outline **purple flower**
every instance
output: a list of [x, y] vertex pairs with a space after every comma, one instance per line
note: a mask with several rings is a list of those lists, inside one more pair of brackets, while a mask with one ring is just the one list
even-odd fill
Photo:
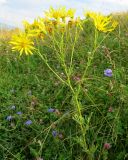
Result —
[[51, 108], [49, 108], [48, 111], [49, 112], [51, 113], [57, 111], [55, 109]]
[[16, 107], [14, 105], [10, 107], [12, 108], [10, 109], [15, 110]]
[[104, 149], [108, 150], [108, 149], [112, 148], [111, 147], [110, 143], [105, 143], [104, 145]]
[[9, 116], [7, 116], [6, 120], [11, 121], [13, 118], [11, 115]]
[[108, 77], [112, 77], [112, 70], [111, 69], [107, 69], [105, 70], [104, 71], [104, 75]]
[[16, 113], [19, 115], [21, 115], [23, 113], [20, 111]]
[[58, 134], [57, 131], [53, 130], [55, 131], [52, 131], [53, 138], [54, 136], [55, 138]]
[[27, 120], [25, 123], [25, 125], [31, 125], [32, 123], [32, 121], [31, 120]]

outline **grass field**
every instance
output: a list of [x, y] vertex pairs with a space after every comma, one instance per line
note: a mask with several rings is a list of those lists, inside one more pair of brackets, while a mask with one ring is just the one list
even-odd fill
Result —
[[[34, 54], [29, 56], [24, 55], [20, 56], [18, 52], [12, 52], [11, 47], [9, 43], [11, 35], [7, 36], [0, 36], [0, 118], [0, 160], [128, 160], [128, 26], [128, 13], [123, 13], [112, 16], [120, 23], [113, 32], [107, 33], [98, 32], [97, 44], [94, 52], [94, 26], [91, 21], [83, 22], [83, 30], [79, 29], [79, 35], [75, 42], [75, 31], [71, 29], [69, 40], [61, 39], [53, 46], [51, 41], [48, 37], [44, 42], [39, 44], [40, 51], [41, 55]], [[105, 75], [107, 69], [111, 69], [112, 75]], [[70, 56], [73, 52], [72, 66], [70, 69]]]

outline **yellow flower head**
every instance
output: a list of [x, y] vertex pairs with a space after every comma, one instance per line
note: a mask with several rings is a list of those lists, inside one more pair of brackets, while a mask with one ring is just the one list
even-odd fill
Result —
[[11, 46], [12, 44], [12, 51], [16, 51], [20, 52], [20, 57], [23, 53], [23, 51], [26, 55], [30, 55], [28, 54], [32, 55], [34, 53], [32, 52], [35, 48], [34, 47], [34, 42], [30, 39], [29, 35], [27, 35], [24, 33], [20, 33], [19, 35], [15, 35], [13, 36], [11, 41], [10, 42]]
[[57, 20], [61, 18], [64, 19], [67, 17], [73, 18], [75, 13], [75, 10], [73, 9], [66, 10], [66, 7], [61, 7], [57, 9], [55, 9], [52, 7], [50, 7], [49, 11], [46, 11], [45, 14], [46, 17], [51, 18], [57, 19]]
[[87, 16], [93, 19], [95, 27], [100, 31], [105, 32], [111, 32], [112, 31], [117, 27], [118, 23], [116, 21], [112, 21], [112, 16], [105, 16], [99, 13], [91, 12], [89, 12], [85, 14]]
[[30, 28], [31, 24], [27, 21], [24, 21], [22, 22], [25, 29], [26, 30], [28, 30]]
[[76, 10], [74, 9], [69, 9], [67, 12], [67, 17], [73, 18], [75, 14]]
[[57, 19], [61, 18], [65, 18], [66, 16], [66, 8], [65, 7], [61, 7], [57, 9], [55, 9], [52, 7], [50, 7], [49, 11], [46, 11], [45, 14], [46, 17], [51, 18]]
[[25, 21], [23, 22], [25, 29], [25, 31], [30, 35], [28, 36], [35, 37], [44, 37], [44, 34], [46, 34], [46, 27], [44, 23], [44, 20], [43, 19], [39, 17], [37, 20], [36, 18], [32, 24], [29, 24], [29, 23]]

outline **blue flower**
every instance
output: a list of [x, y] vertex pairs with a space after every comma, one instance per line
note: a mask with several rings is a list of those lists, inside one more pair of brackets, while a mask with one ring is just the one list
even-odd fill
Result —
[[27, 120], [25, 123], [25, 125], [31, 125], [32, 123], [32, 121], [31, 120]]
[[9, 116], [7, 116], [6, 120], [11, 121], [13, 118], [11, 115]]
[[23, 113], [20, 111], [16, 113], [19, 115], [21, 115]]
[[10, 107], [12, 108], [10, 109], [15, 110], [16, 107], [14, 105]]
[[55, 138], [58, 134], [57, 131], [53, 130], [55, 131], [52, 131], [53, 138], [54, 136]]
[[112, 77], [112, 70], [111, 69], [107, 69], [105, 70], [104, 71], [104, 75], [108, 77]]
[[49, 107], [48, 112], [52, 113], [50, 112], [55, 112], [56, 110], [52, 108], [50, 108]]

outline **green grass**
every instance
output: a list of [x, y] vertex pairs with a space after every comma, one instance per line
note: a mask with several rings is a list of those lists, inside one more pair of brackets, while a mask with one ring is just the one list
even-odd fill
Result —
[[[84, 160], [88, 159], [87, 153], [84, 149], [81, 135], [80, 134], [80, 128], [76, 121], [75, 114], [77, 112], [74, 106], [74, 101], [70, 89], [60, 81], [57, 78], [48, 68], [36, 54], [28, 58], [26, 55], [19, 58], [19, 54], [12, 53], [7, 44], [1, 41], [0, 56], [0, 160], [35, 160], [42, 157], [45, 160]], [[128, 78], [128, 65], [127, 61], [128, 57], [128, 41], [127, 16], [125, 18], [117, 17], [121, 24], [114, 32], [110, 33], [103, 43], [101, 45], [96, 52], [93, 62], [89, 67], [86, 76], [86, 80], [82, 84], [81, 91], [79, 94], [79, 101], [81, 105], [82, 116], [84, 117], [84, 122], [86, 129], [86, 136], [85, 138], [90, 152], [93, 156], [89, 160], [93, 159], [96, 160], [124, 160], [128, 159]], [[71, 78], [71, 82], [74, 89], [77, 89], [77, 84], [79, 83], [76, 78], [81, 77], [86, 65], [90, 50], [93, 45], [92, 40], [93, 39], [92, 28], [90, 28], [90, 24], [85, 24], [84, 30], [81, 35], [76, 45], [73, 63], [75, 68]], [[65, 79], [65, 74], [63, 68], [58, 62], [52, 50], [45, 46], [42, 49], [42, 53], [45, 53], [48, 57], [49, 64], [53, 67], [62, 78]], [[104, 69], [111, 68], [113, 72], [113, 77], [104, 77]], [[103, 148], [105, 143], [110, 143], [111, 147], [109, 150]], [[30, 119], [33, 123], [29, 126], [25, 126], [25, 122]], [[53, 131], [57, 131], [61, 136], [54, 137], [52, 134]], [[47, 112], [50, 107], [58, 110], [52, 113]], [[14, 117], [10, 122], [6, 118], [10, 115]], [[70, 42], [69, 47], [66, 54], [70, 54]], [[99, 36], [99, 41], [103, 37], [102, 32]], [[13, 109], [10, 108], [13, 104], [17, 108]], [[16, 115], [21, 110], [22, 115]], [[108, 111], [111, 106], [112, 112]]]

